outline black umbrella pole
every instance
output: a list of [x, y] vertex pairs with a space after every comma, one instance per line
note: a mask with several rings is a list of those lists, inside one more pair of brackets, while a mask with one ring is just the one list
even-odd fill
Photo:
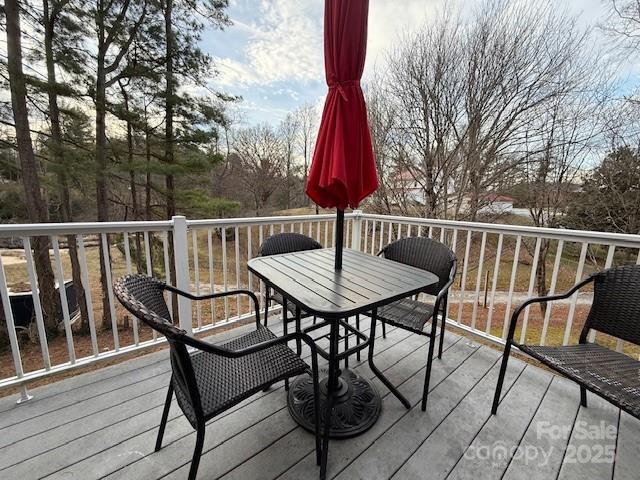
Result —
[[342, 270], [343, 239], [344, 225], [344, 210], [338, 209], [337, 214], [335, 234], [335, 265], [334, 263], [335, 270]]

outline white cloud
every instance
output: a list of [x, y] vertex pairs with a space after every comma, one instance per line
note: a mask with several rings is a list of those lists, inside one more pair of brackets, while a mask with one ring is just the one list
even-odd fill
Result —
[[264, 0], [257, 5], [255, 1], [247, 0], [255, 11], [253, 21], [235, 21], [248, 36], [242, 55], [243, 59], [218, 58], [217, 67], [220, 73], [216, 81], [222, 85], [236, 85], [245, 87], [256, 84], [269, 85], [278, 82], [289, 82], [293, 81], [304, 82], [323, 77], [322, 5], [317, 2], [293, 2], [289, 0]]

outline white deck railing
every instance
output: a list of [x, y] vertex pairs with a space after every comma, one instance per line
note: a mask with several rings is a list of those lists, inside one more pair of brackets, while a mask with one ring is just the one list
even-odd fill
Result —
[[[120, 275], [137, 270], [169, 279], [169, 241], [174, 243], [177, 288], [203, 293], [244, 286], [263, 291], [247, 271], [246, 261], [256, 255], [259, 246], [266, 237], [278, 232], [295, 231], [311, 236], [327, 247], [334, 246], [335, 215], [317, 215], [205, 220], [189, 220], [178, 216], [169, 221], [11, 225], [0, 225], [0, 238], [20, 238], [24, 249], [24, 260], [9, 264], [0, 253], [0, 292], [9, 340], [9, 352], [3, 352], [5, 364], [13, 358], [13, 373], [0, 378], [0, 388], [22, 386], [22, 400], [29, 397], [25, 386], [29, 381], [155, 346], [164, 340], [129, 316], [115, 301], [111, 289], [107, 293], [109, 326], [102, 325], [102, 292], [100, 286], [100, 238], [109, 282]], [[345, 216], [345, 246], [375, 254], [386, 244], [398, 238], [423, 235], [438, 239], [452, 248], [458, 255], [458, 275], [450, 296], [449, 323], [495, 342], [502, 343], [512, 307], [524, 298], [537, 294], [537, 268], [544, 258], [547, 269], [547, 288], [550, 293], [563, 290], [590, 272], [616, 264], [640, 262], [640, 236], [592, 232], [366, 214], [356, 211]], [[76, 237], [83, 288], [87, 305], [87, 332], [79, 333], [67, 307], [65, 288], [59, 288], [63, 329], [56, 339], [46, 337], [42, 309], [36, 288], [31, 288], [34, 311], [30, 338], [36, 338], [36, 343], [19, 344], [8, 286], [18, 284], [39, 285], [30, 246], [34, 236], [48, 236], [52, 244], [51, 261], [57, 284], [72, 278], [68, 254], [60, 245], [69, 236]], [[537, 343], [569, 343], [576, 336], [589, 301], [588, 292], [585, 297], [576, 295], [560, 306], [526, 312], [518, 334], [520, 340]], [[179, 299], [178, 310], [181, 327], [193, 333], [209, 332], [252, 316], [252, 305], [239, 297], [205, 303]], [[616, 346], [621, 350], [625, 346], [619, 341]]]

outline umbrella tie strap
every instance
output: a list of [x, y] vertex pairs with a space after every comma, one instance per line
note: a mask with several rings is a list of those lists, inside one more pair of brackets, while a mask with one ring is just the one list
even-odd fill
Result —
[[332, 79], [329, 83], [329, 90], [333, 89], [338, 91], [338, 92], [342, 97], [345, 101], [349, 101], [346, 94], [345, 87], [357, 86], [361, 85], [359, 80], [337, 81]]

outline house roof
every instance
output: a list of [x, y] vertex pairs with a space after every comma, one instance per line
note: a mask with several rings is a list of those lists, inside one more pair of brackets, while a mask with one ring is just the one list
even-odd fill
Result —
[[487, 193], [481, 197], [482, 200], [488, 202], [514, 202], [515, 200], [513, 197], [506, 195], [495, 193]]

